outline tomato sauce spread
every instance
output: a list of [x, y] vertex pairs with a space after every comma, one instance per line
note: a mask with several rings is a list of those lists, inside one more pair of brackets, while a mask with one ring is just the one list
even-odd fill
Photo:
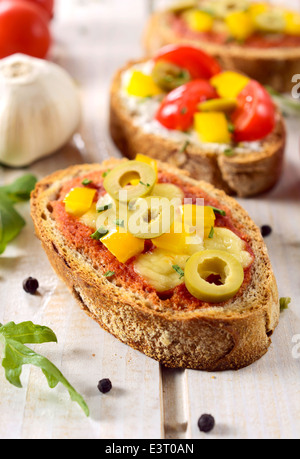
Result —
[[[63, 185], [56, 200], [50, 203], [53, 209], [52, 216], [56, 222], [59, 230], [63, 235], [69, 246], [77, 251], [86, 255], [91, 261], [93, 267], [104, 274], [109, 271], [114, 272], [113, 282], [136, 293], [141, 297], [146, 297], [150, 304], [157, 310], [193, 311], [197, 309], [211, 307], [211, 304], [200, 301], [189, 293], [184, 283], [167, 292], [159, 293], [142, 278], [134, 269], [134, 258], [123, 264], [116, 259], [101, 242], [91, 238], [93, 230], [66, 212], [63, 200], [70, 190], [75, 187], [83, 187], [82, 180], [87, 179], [92, 182], [87, 186], [97, 190], [95, 201], [105, 193], [102, 174], [97, 171], [72, 180]], [[190, 184], [183, 182], [173, 174], [165, 172], [158, 172], [158, 183], [171, 183], [181, 188], [185, 197], [194, 200], [199, 197], [204, 199], [205, 205], [209, 205], [226, 211], [226, 216], [216, 214], [216, 226], [228, 228], [245, 241], [247, 249], [254, 260], [254, 255], [250, 245], [250, 241], [243, 231], [242, 227], [237, 221], [233, 221], [230, 210], [222, 206], [205, 192]], [[244, 270], [245, 275], [243, 284], [236, 296], [240, 296], [250, 283], [251, 277], [251, 266]], [[144, 253], [152, 251], [154, 247], [151, 241], [145, 241]], [[227, 302], [217, 304], [223, 307]]]
[[[178, 36], [193, 40], [201, 40], [220, 45], [227, 45], [231, 44], [229, 35], [225, 33], [221, 33], [212, 31], [208, 32], [198, 32], [190, 29], [184, 19], [176, 15], [171, 15], [169, 21], [169, 25]], [[239, 45], [245, 47], [264, 49], [277, 48], [281, 47], [285, 48], [300, 47], [300, 36], [281, 34], [267, 34], [255, 33], [242, 43], [238, 43]], [[231, 43], [236, 43], [234, 39]]]

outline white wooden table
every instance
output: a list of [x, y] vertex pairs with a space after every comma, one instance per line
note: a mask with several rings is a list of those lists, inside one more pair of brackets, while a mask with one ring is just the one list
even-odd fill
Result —
[[[38, 240], [34, 237], [28, 203], [19, 207], [28, 225], [0, 258], [0, 323], [30, 321], [51, 327], [58, 336], [58, 344], [35, 345], [36, 350], [52, 360], [87, 401], [92, 415], [87, 419], [62, 386], [50, 391], [41, 371], [33, 367], [25, 367], [22, 376], [23, 389], [16, 389], [7, 382], [0, 366], [0, 438], [36, 439], [193, 439], [300, 438], [300, 345], [300, 285], [299, 279], [300, 269], [300, 190], [299, 119], [288, 120], [289, 138], [284, 175], [279, 186], [270, 193], [254, 199], [240, 200], [258, 225], [269, 224], [273, 227], [273, 234], [266, 240], [278, 282], [280, 295], [293, 298], [289, 309], [283, 313], [268, 354], [255, 364], [238, 372], [212, 373], [166, 370], [156, 362], [122, 344], [105, 332], [81, 311], [65, 287], [53, 272]], [[59, 0], [57, 4], [57, 12], [53, 27], [55, 42], [51, 58], [68, 70], [77, 82], [81, 92], [83, 105], [83, 123], [74, 145], [67, 146], [60, 152], [31, 166], [29, 170], [40, 178], [59, 168], [86, 161], [100, 161], [110, 155], [119, 156], [110, 140], [107, 128], [109, 83], [114, 72], [127, 60], [141, 56], [142, 52], [140, 40], [148, 9], [147, 0], [107, 0], [91, 1]], [[216, 427], [210, 435], [200, 434], [196, 422], [202, 413], [210, 413], [216, 418]], [[22, 290], [22, 281], [29, 276], [37, 277], [40, 283], [39, 296], [32, 297]], [[20, 170], [0, 169], [0, 183], [8, 183], [25, 172]], [[107, 395], [100, 394], [96, 384], [103, 378], [110, 378], [114, 389]]]

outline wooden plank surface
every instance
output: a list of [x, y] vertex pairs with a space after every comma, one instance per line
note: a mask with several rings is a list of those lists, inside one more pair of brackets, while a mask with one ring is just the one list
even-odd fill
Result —
[[[91, 410], [91, 418], [86, 418], [77, 405], [71, 402], [65, 389], [60, 385], [54, 390], [49, 389], [41, 372], [33, 367], [25, 367], [22, 376], [23, 390], [9, 386], [0, 368], [0, 438], [88, 438], [95, 439], [166, 438], [187, 439], [212, 438], [300, 438], [300, 395], [299, 391], [300, 351], [297, 347], [297, 340], [300, 334], [300, 314], [299, 309], [300, 287], [299, 279], [300, 265], [300, 160], [299, 119], [288, 119], [289, 137], [284, 175], [279, 186], [270, 193], [254, 199], [240, 201], [258, 225], [271, 224], [274, 232], [266, 241], [278, 282], [280, 296], [289, 296], [293, 299], [289, 310], [283, 313], [270, 350], [266, 356], [250, 367], [239, 372], [211, 373], [169, 370], [160, 367], [157, 363], [122, 344], [105, 332], [79, 309], [65, 287], [52, 271], [46, 257], [33, 233], [28, 204], [18, 207], [28, 224], [21, 234], [0, 258], [0, 323], [30, 321], [51, 327], [58, 336], [58, 344], [34, 346], [36, 350], [51, 359], [85, 398]], [[31, 166], [29, 170], [40, 178], [59, 168], [86, 161], [100, 161], [111, 155], [119, 156], [109, 137], [107, 123], [110, 81], [114, 72], [129, 59], [141, 57], [142, 52], [140, 39], [150, 3], [146, 0], [106, 0], [92, 1], [58, 0], [57, 14], [53, 26], [55, 41], [51, 58], [68, 70], [78, 84], [83, 106], [83, 120], [81, 129], [71, 145], [54, 155]], [[197, 426], [198, 417], [207, 411], [216, 417], [216, 428], [208, 437], [200, 433]], [[30, 275], [37, 277], [41, 286], [39, 296], [29, 297], [22, 289], [22, 280]], [[113, 381], [114, 390], [104, 397], [97, 390], [98, 381], [107, 376]], [[0, 183], [8, 183], [25, 171], [0, 168]]]

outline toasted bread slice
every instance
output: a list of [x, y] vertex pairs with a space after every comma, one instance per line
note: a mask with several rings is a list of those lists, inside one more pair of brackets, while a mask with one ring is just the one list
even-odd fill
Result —
[[[126, 344], [169, 367], [189, 368], [212, 371], [238, 369], [254, 362], [266, 353], [270, 344], [270, 337], [278, 323], [279, 313], [279, 303], [276, 283], [266, 248], [260, 232], [247, 214], [235, 200], [206, 182], [198, 182], [179, 170], [163, 163], [159, 163], [159, 172], [171, 174], [184, 186], [196, 187], [200, 196], [204, 193], [231, 216], [233, 225], [243, 233], [255, 258], [251, 268], [251, 278], [245, 289], [229, 301], [218, 305], [210, 304], [190, 310], [186, 304], [186, 309], [179, 309], [175, 299], [161, 299], [154, 291], [147, 288], [138, 289], [128, 272], [128, 267], [125, 263], [117, 269], [114, 277], [109, 278], [105, 276], [107, 269], [107, 253], [96, 259], [92, 254], [104, 245], [99, 241], [93, 241], [91, 252], [87, 248], [88, 244], [84, 241], [78, 246], [75, 241], [78, 227], [75, 227], [74, 240], [66, 237], [60, 227], [54, 211], [54, 202], [62, 199], [61, 193], [64, 186], [75, 178], [79, 180], [92, 174], [96, 182], [98, 176], [100, 184], [103, 172], [118, 164], [119, 160], [111, 160], [99, 165], [79, 165], [53, 174], [38, 183], [32, 195], [31, 203], [32, 215], [37, 235], [40, 239], [54, 269], [71, 291], [82, 308], [107, 331]], [[94, 232], [86, 227], [87, 239]]]
[[189, 142], [182, 152], [183, 142], [175, 142], [172, 137], [168, 138], [155, 134], [146, 132], [143, 127], [136, 123], [134, 117], [123, 103], [121, 95], [122, 74], [138, 62], [131, 62], [116, 73], [111, 86], [110, 103], [110, 130], [111, 136], [119, 150], [126, 156], [131, 159], [135, 158], [137, 154], [141, 153], [162, 161], [167, 161], [177, 167], [186, 169], [194, 179], [205, 180], [229, 194], [245, 197], [256, 195], [271, 189], [280, 179], [282, 172], [286, 138], [285, 124], [282, 115], [278, 113], [276, 126], [273, 132], [262, 141], [260, 151], [249, 150], [231, 157], [212, 151], [208, 151], [203, 147]]
[[153, 14], [150, 18], [146, 27], [143, 40], [146, 52], [150, 57], [161, 48], [168, 44], [173, 44], [186, 43], [199, 47], [218, 60], [224, 70], [229, 70], [238, 71], [244, 73], [263, 84], [268, 85], [280, 92], [291, 92], [293, 86], [292, 79], [294, 75], [299, 73], [300, 63], [300, 47], [295, 47], [283, 48], [278, 47], [274, 48], [250, 48], [231, 43], [226, 45], [215, 44], [206, 40], [189, 39], [179, 36], [169, 25], [169, 11], [160, 11]]

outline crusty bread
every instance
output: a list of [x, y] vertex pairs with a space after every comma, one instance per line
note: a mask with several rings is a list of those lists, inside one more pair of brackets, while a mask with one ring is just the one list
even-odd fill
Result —
[[286, 138], [285, 124], [281, 114], [277, 113], [277, 123], [273, 133], [263, 140], [263, 149], [259, 152], [248, 151], [248, 153], [238, 154], [231, 157], [205, 150], [191, 143], [186, 147], [184, 152], [181, 151], [182, 145], [171, 140], [147, 133], [140, 127], [135, 125], [131, 115], [123, 104], [120, 96], [121, 76], [124, 71], [132, 66], [135, 62], [131, 62], [122, 69], [118, 71], [114, 78], [111, 86], [110, 101], [110, 130], [112, 138], [119, 149], [124, 155], [131, 159], [135, 158], [137, 154], [141, 153], [162, 161], [167, 161], [177, 167], [186, 169], [194, 179], [205, 180], [229, 194], [236, 194], [241, 197], [253, 196], [271, 189], [278, 181], [281, 176], [282, 171]]
[[169, 44], [187, 43], [199, 47], [218, 60], [224, 70], [230, 70], [239, 71], [246, 74], [250, 77], [257, 80], [263, 84], [269, 85], [279, 92], [291, 92], [293, 86], [292, 79], [293, 75], [299, 73], [300, 63], [300, 47], [263, 49], [257, 48], [246, 48], [237, 44], [233, 44], [221, 45], [202, 40], [193, 40], [180, 37], [168, 26], [168, 17], [170, 13], [167, 11], [160, 11], [153, 14], [150, 18], [145, 30], [144, 37], [144, 46], [148, 55], [151, 56], [163, 46]]
[[256, 260], [251, 267], [251, 279], [245, 291], [239, 296], [222, 305], [202, 308], [187, 312], [178, 310], [167, 302], [169, 308], [164, 306], [165, 302], [157, 297], [157, 304], [147, 291], [138, 293], [122, 279], [117, 277], [109, 278], [104, 276], [106, 270], [105, 261], [100, 260], [98, 264], [92, 263], [84, 251], [76, 251], [59, 230], [53, 215], [52, 201], [57, 199], [63, 184], [77, 177], [82, 177], [94, 171], [99, 171], [99, 176], [106, 170], [118, 164], [118, 160], [111, 160], [99, 165], [81, 165], [57, 172], [39, 182], [32, 194], [31, 205], [36, 234], [40, 239], [54, 269], [66, 284], [84, 310], [106, 330], [123, 342], [170, 367], [179, 367], [213, 371], [236, 369], [249, 365], [264, 355], [270, 344], [270, 337], [278, 323], [279, 313], [279, 305], [277, 287], [265, 244], [259, 230], [247, 214], [235, 200], [206, 182], [197, 182], [184, 173], [166, 164], [159, 163], [159, 170], [174, 174], [184, 182], [198, 187], [231, 212], [233, 223], [246, 235]]

